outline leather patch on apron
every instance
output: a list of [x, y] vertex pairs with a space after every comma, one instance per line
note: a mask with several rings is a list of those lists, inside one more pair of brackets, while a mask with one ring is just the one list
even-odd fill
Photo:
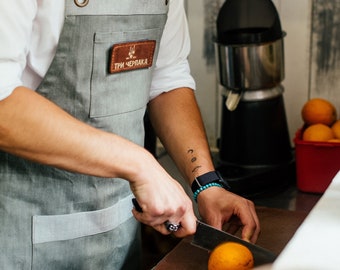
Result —
[[148, 68], [152, 66], [154, 53], [155, 52], [156, 40], [143, 40], [145, 41], [130, 42], [118, 44], [113, 45], [111, 52], [111, 56], [109, 70], [110, 74], [119, 72], [139, 69]]

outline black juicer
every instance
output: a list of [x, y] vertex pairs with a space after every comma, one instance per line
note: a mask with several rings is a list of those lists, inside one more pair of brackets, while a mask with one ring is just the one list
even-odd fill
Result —
[[284, 48], [283, 39], [285, 35], [281, 28], [280, 20], [274, 4], [269, 0], [226, 0], [219, 12], [217, 19], [217, 35], [215, 44], [218, 67], [219, 82], [223, 86], [222, 101], [221, 133], [218, 144], [219, 150], [219, 156], [217, 162], [217, 168], [228, 182], [235, 193], [250, 197], [284, 187], [295, 179], [295, 165], [289, 135], [283, 99], [284, 88], [281, 84], [284, 78]]

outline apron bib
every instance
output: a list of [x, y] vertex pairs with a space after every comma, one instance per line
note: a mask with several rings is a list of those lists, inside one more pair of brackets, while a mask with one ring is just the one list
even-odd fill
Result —
[[[140, 269], [140, 227], [132, 215], [131, 192], [127, 181], [120, 179], [106, 179], [77, 174], [30, 162], [0, 151], [0, 269], [27, 269], [31, 270], [68, 269]], [[87, 1], [65, 0], [65, 19], [56, 54], [48, 71], [37, 91], [77, 118], [95, 127], [123, 136], [140, 145], [144, 143], [144, 134], [143, 119], [149, 96], [152, 73], [168, 11], [168, 0], [91, 0]]]

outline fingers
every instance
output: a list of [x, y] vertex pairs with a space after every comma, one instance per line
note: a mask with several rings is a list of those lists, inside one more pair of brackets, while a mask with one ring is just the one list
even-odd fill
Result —
[[[228, 232], [234, 234], [242, 227], [241, 238], [244, 240], [254, 243], [256, 242], [260, 233], [260, 225], [253, 202], [250, 201], [242, 197], [220, 188], [210, 188], [203, 192], [202, 192], [198, 198], [198, 202], [199, 210], [201, 215], [207, 223], [221, 230], [225, 223], [229, 223]], [[234, 221], [236, 217], [238, 221]]]
[[256, 242], [260, 233], [260, 223], [256, 213], [254, 203], [246, 199], [242, 198], [241, 202], [236, 207], [237, 211], [235, 212], [237, 217], [238, 217], [243, 227], [241, 237], [244, 240], [249, 242], [254, 243]]
[[248, 217], [244, 217], [243, 215], [240, 216], [241, 222], [243, 218], [243, 220], [244, 228], [243, 226], [242, 235], [242, 239], [243, 239], [252, 243], [256, 242], [259, 236], [260, 232], [260, 223], [256, 213], [256, 211], [253, 203], [249, 201], [247, 201], [248, 207]]
[[240, 229], [241, 228], [243, 227], [242, 224], [238, 218], [234, 217], [233, 217], [229, 220], [228, 225], [228, 227], [224, 230], [227, 230], [225, 231], [232, 234], [236, 234]]
[[[184, 221], [184, 217], [182, 221], [172, 222], [168, 220], [162, 223], [155, 225], [146, 224], [152, 227], [157, 231], [164, 235], [166, 235], [173, 234], [175, 237], [182, 238], [186, 236], [194, 234], [196, 230], [196, 218], [191, 219], [191, 221], [187, 222], [188, 221]], [[173, 226], [178, 228], [176, 229], [170, 229], [171, 226]], [[172, 225], [170, 226], [169, 227], [169, 223]]]
[[196, 231], [196, 223], [197, 219], [193, 212], [191, 213], [193, 214], [183, 216], [183, 217], [180, 223], [181, 226], [180, 227], [177, 231], [172, 234], [177, 237], [182, 238], [186, 236], [194, 234]]
[[[169, 221], [166, 221], [165, 223], [154, 226], [152, 227], [156, 230], [161, 233], [165, 235], [173, 234], [175, 237], [182, 238], [186, 236], [194, 234], [196, 230], [196, 220], [195, 218], [195, 223], [189, 222], [191, 223], [182, 222], [178, 223], [174, 223]], [[178, 226], [178, 229], [174, 230], [169, 230], [169, 228], [167, 226], [168, 222], [169, 223], [175, 226]]]
[[167, 210], [160, 208], [157, 210], [154, 209], [150, 211], [150, 209], [143, 211], [143, 207], [140, 206], [136, 199], [133, 200], [135, 206], [132, 212], [136, 219], [143, 223], [148, 225], [152, 227], [159, 232], [165, 235], [172, 234], [177, 237], [184, 237], [190, 235], [194, 233], [196, 229], [196, 218], [193, 211], [190, 199], [186, 204], [181, 204], [179, 208], [171, 207]]

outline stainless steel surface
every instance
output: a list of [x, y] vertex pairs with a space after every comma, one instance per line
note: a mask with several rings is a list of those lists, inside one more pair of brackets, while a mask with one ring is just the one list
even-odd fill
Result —
[[245, 91], [244, 95], [242, 96], [242, 100], [245, 101], [257, 101], [269, 99], [276, 97], [283, 94], [284, 90], [283, 86], [281, 85], [279, 85], [275, 87], [270, 89], [264, 89], [252, 91]]
[[241, 45], [226, 45], [215, 43], [215, 47], [218, 66], [218, 72], [220, 84], [229, 89], [241, 90], [254, 90], [274, 87], [282, 82], [284, 78], [284, 49], [283, 38], [273, 42], [261, 44]]
[[[240, 93], [239, 97], [241, 101], [260, 101], [277, 97], [277, 96], [282, 95], [284, 91], [284, 87], [281, 85], [279, 85], [275, 87], [270, 89], [264, 89], [248, 91], [241, 91], [243, 92], [237, 91], [235, 94]], [[220, 91], [222, 91], [222, 95], [227, 97], [227, 102], [229, 99], [230, 93], [235, 93], [234, 91], [224, 88]], [[227, 104], [226, 103], [227, 109], [231, 110]]]
[[247, 247], [252, 253], [254, 257], [254, 265], [257, 266], [272, 262], [276, 259], [276, 255], [270, 251], [258, 246], [245, 241], [233, 235], [223, 231], [217, 229], [202, 222], [197, 221], [197, 229], [193, 239], [192, 244], [201, 248], [209, 250], [213, 250], [217, 245], [227, 241], [237, 242]]

